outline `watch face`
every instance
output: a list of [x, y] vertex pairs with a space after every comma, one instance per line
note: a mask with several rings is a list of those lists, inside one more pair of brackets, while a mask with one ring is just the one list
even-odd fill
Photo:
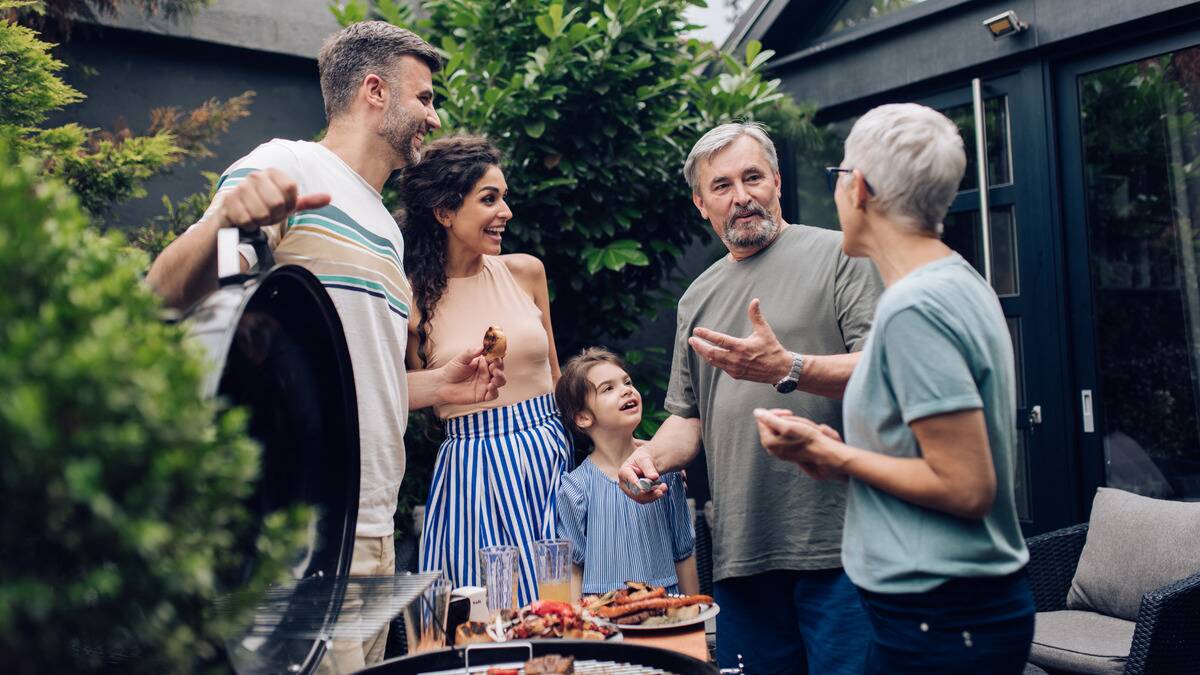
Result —
[[776, 385], [776, 388], [779, 393], [787, 394], [793, 392], [797, 387], [797, 382], [793, 380], [789, 379]]

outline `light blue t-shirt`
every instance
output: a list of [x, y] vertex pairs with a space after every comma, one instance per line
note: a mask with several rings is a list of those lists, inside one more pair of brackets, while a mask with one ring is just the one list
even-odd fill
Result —
[[909, 423], [926, 417], [982, 407], [998, 485], [992, 510], [981, 520], [965, 519], [907, 502], [855, 479], [850, 481], [843, 541], [843, 565], [855, 585], [879, 593], [923, 593], [952, 578], [1002, 576], [1019, 570], [1029, 558], [1019, 524], [1014, 495], [1015, 451], [1015, 385], [1013, 348], [999, 300], [983, 278], [957, 253], [922, 266], [895, 283], [881, 295], [870, 336], [846, 389], [843, 404], [846, 443], [852, 446], [896, 457], [920, 457], [921, 451]]
[[661, 477], [669, 486], [668, 497], [649, 504], [641, 504], [628, 498], [615, 481], [606, 475], [588, 458], [561, 480], [557, 500], [559, 533], [572, 542], [573, 563], [583, 567], [583, 594], [597, 594], [625, 587], [625, 580], [634, 580], [668, 588], [668, 592], [679, 592], [675, 563], [693, 556], [695, 541], [681, 474], [669, 471]]

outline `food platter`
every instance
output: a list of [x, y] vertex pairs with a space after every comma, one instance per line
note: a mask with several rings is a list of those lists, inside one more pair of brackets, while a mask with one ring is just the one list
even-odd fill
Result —
[[719, 609], [711, 596], [668, 593], [667, 588], [637, 581], [625, 581], [626, 588], [614, 589], [599, 595], [585, 595], [581, 600], [581, 606], [587, 611], [602, 619], [606, 619], [617, 625], [621, 631], [660, 631], [695, 625], [719, 614]]
[[699, 615], [687, 619], [683, 619], [676, 622], [653, 625], [645, 625], [635, 624], [618, 626], [623, 633], [634, 633], [672, 630], [704, 623], [709, 619], [716, 617], [721, 608], [715, 603], [701, 603]]

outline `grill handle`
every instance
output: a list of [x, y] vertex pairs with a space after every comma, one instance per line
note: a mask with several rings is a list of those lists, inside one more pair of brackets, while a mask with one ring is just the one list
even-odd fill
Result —
[[507, 649], [511, 650], [518, 649], [526, 649], [529, 657], [525, 660], [531, 660], [533, 657], [533, 647], [530, 641], [515, 641], [513, 642], [508, 642], [489, 644], [470, 644], [465, 648], [464, 659], [464, 673], [470, 673], [471, 663], [471, 655], [473, 651], [489, 651]]
[[[266, 235], [261, 229], [248, 231], [237, 228], [224, 228], [218, 231], [217, 240], [217, 250], [219, 285], [241, 284], [256, 279], [270, 271], [275, 265], [274, 257]], [[241, 273], [240, 268], [241, 262], [237, 247], [242, 244], [249, 244], [257, 257], [257, 272]]]

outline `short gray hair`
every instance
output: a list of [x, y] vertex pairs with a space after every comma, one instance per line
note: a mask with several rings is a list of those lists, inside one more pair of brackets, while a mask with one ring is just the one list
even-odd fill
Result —
[[942, 222], [955, 196], [964, 173], [966, 162], [963, 142], [955, 123], [939, 112], [917, 103], [881, 105], [864, 114], [855, 124], [845, 142], [843, 167], [861, 170], [874, 192], [872, 200], [880, 211], [923, 232], [940, 234]]
[[327, 121], [348, 109], [364, 77], [373, 72], [386, 80], [388, 72], [398, 57], [409, 55], [423, 61], [433, 73], [439, 71], [443, 65], [437, 50], [412, 31], [381, 21], [362, 21], [350, 25], [329, 37], [324, 43], [318, 56], [318, 65]]
[[771, 168], [775, 175], [779, 175], [779, 168], [776, 150], [763, 125], [755, 122], [732, 122], [715, 127], [703, 135], [691, 149], [683, 168], [684, 177], [692, 191], [697, 194], [698, 166], [700, 161], [707, 160], [727, 147], [743, 135], [749, 136], [758, 142], [762, 148]]

